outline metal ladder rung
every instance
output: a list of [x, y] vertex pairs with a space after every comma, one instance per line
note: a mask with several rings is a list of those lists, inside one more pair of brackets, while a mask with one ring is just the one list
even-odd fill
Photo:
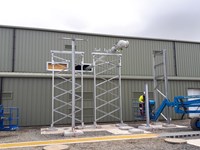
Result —
[[158, 67], [162, 65], [164, 65], [163, 61], [162, 63], [161, 63], [154, 65], [154, 68]]
[[158, 51], [153, 51], [154, 55], [162, 55], [163, 53], [163, 51], [156, 50]]
[[155, 76], [156, 81], [158, 79], [164, 79], [164, 75], [157, 75], [159, 76]]

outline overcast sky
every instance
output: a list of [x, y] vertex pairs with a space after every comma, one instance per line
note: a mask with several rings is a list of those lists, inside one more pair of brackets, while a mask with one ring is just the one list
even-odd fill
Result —
[[120, 35], [128, 36], [141, 37], [157, 38], [181, 40], [194, 41], [200, 41], [200, 0], [1, 0], [0, 17], [0, 25], [8, 25], [30, 27], [54, 29], [60, 30], [84, 32]]

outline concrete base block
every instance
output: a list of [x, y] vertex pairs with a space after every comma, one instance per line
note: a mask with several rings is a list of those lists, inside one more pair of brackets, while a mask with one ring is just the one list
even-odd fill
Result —
[[119, 129], [124, 130], [129, 130], [133, 128], [134, 127], [128, 126], [123, 126], [119, 127]]
[[84, 132], [80, 130], [71, 131], [67, 130], [68, 131], [64, 131], [64, 136], [69, 137], [83, 135], [84, 133]]

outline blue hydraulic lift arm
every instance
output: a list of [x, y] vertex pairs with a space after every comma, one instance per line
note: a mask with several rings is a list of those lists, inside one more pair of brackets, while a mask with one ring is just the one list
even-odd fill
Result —
[[156, 121], [159, 117], [162, 112], [167, 105], [168, 107], [172, 106], [172, 108], [174, 103], [169, 101], [168, 99], [164, 99], [161, 104], [160, 107], [158, 107], [156, 111], [151, 113], [150, 115], [150, 119], [154, 121]]
[[193, 96], [178, 96], [174, 97], [174, 101], [172, 102], [167, 99], [164, 99], [161, 104], [157, 109], [157, 110], [151, 113], [150, 116], [150, 117], [152, 121], [156, 121], [159, 117], [166, 106], [170, 107], [174, 107], [175, 112], [179, 114], [183, 114], [196, 113], [200, 113], [200, 109], [193, 110], [189, 110], [188, 108], [195, 107], [200, 107], [200, 95], [195, 95]]

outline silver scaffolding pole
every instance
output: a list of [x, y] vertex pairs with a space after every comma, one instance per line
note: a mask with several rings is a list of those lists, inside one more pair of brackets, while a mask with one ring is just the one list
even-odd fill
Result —
[[[73, 131], [75, 127], [75, 123], [81, 123], [81, 125], [84, 125], [83, 120], [83, 70], [75, 71], [75, 66], [80, 64], [81, 68], [83, 68], [84, 56], [84, 52], [75, 52], [74, 50], [74, 56], [72, 52], [73, 51], [63, 51], [51, 50], [52, 62], [51, 60], [52, 68], [52, 119], [51, 128], [52, 126], [53, 128], [56, 123], [66, 123], [71, 122], [72, 127], [72, 131]], [[79, 82], [74, 79], [79, 78], [80, 80]], [[71, 121], [67, 120], [71, 118]], [[72, 58], [77, 58], [73, 60], [72, 59]], [[77, 115], [80, 114], [82, 115]]]
[[[93, 52], [92, 55], [93, 55], [93, 59], [94, 83], [94, 125], [96, 126], [98, 121], [103, 119], [108, 116], [115, 120], [120, 121], [120, 123], [123, 123], [122, 118], [122, 106], [121, 85], [121, 60], [122, 54], [110, 53], [101, 53]], [[109, 76], [111, 77], [105, 77], [105, 75]]]

